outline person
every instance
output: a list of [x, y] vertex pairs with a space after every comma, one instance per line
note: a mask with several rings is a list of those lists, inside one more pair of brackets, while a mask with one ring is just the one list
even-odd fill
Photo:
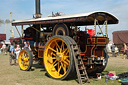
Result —
[[1, 47], [0, 49], [0, 55], [1, 53]]
[[128, 46], [124, 43], [123, 42], [124, 48], [123, 52], [124, 50], [124, 60], [125, 58], [125, 53], [127, 56], [128, 59], [127, 47]]
[[31, 49], [29, 41], [27, 41], [27, 43], [29, 51], [31, 51]]
[[28, 45], [26, 41], [24, 41], [24, 45], [23, 49], [28, 48]]
[[[15, 53], [14, 45], [15, 44], [11, 43], [10, 50], [10, 54], [11, 60], [13, 59], [15, 64], [16, 64], [16, 60]], [[12, 64], [11, 63], [12, 61], [10, 63], [11, 66]]]
[[17, 47], [15, 49], [16, 58], [17, 60], [21, 49], [19, 44], [18, 46], [17, 44]]
[[2, 48], [4, 54], [6, 54], [6, 45], [7, 44], [3, 43]]
[[119, 51], [117, 45], [115, 48], [115, 56], [116, 58], [119, 54]]
[[115, 57], [115, 47], [114, 42], [111, 47], [112, 57]]

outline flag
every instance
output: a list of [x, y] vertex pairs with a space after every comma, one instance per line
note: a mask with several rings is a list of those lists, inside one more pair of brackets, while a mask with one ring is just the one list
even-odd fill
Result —
[[92, 36], [96, 35], [95, 34], [95, 30], [91, 29], [87, 29], [88, 32], [90, 36], [91, 41], [92, 43]]

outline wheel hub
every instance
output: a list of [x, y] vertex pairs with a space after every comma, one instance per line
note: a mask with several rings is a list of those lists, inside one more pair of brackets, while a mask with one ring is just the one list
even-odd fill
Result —
[[63, 58], [61, 54], [57, 54], [56, 58], [58, 62], [59, 61], [62, 61], [62, 57]]
[[24, 58], [24, 61], [27, 62], [28, 62], [28, 58]]

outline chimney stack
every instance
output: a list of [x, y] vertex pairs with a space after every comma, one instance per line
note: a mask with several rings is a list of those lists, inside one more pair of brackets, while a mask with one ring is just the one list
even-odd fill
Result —
[[40, 0], [35, 0], [35, 9], [36, 13], [35, 14], [35, 18], [41, 18], [42, 13], [41, 15], [40, 10]]

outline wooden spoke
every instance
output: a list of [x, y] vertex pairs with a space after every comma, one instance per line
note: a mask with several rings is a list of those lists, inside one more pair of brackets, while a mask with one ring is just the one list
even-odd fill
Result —
[[63, 61], [64, 64], [68, 66], [70, 66], [68, 65], [70, 64], [65, 61]]
[[60, 47], [57, 42], [57, 41], [54, 41], [56, 45], [59, 49], [60, 51]]
[[59, 51], [59, 47], [58, 49], [56, 45], [56, 49], [58, 53]]
[[61, 66], [63, 69], [64, 73], [66, 73], [66, 67], [61, 61]]
[[69, 63], [70, 63], [70, 60], [68, 59], [65, 60]]
[[68, 56], [64, 56], [64, 60], [65, 60], [70, 57]]
[[28, 62], [27, 64], [26, 62], [25, 66], [29, 66]]
[[27, 53], [25, 51], [24, 56], [27, 57]]
[[23, 52], [22, 57], [22, 58], [26, 57], [24, 56], [25, 54]]
[[68, 52], [68, 48], [66, 48], [63, 53], [64, 54], [67, 50]]
[[49, 48], [49, 49], [55, 52], [57, 52], [57, 51], [50, 47]]
[[53, 63], [53, 66], [57, 61], [56, 59]]
[[56, 57], [48, 57], [48, 59], [56, 59]]
[[64, 54], [67, 55], [68, 55], [69, 51], [68, 51]]
[[52, 64], [54, 65], [51, 67], [51, 69], [58, 65], [58, 63], [54, 64], [56, 65]]
[[52, 64], [52, 62], [48, 60], [46, 61], [51, 64]]
[[51, 55], [55, 56], [56, 58], [56, 54], [52, 52]]
[[61, 51], [60, 51], [61, 53], [64, 49], [64, 42], [62, 42], [61, 47]]
[[56, 57], [53, 57], [48, 54], [48, 59], [56, 59]]
[[59, 74], [62, 67], [60, 66], [58, 69], [58, 74]]
[[60, 62], [58, 62], [58, 69], [59, 71], [60, 63]]

